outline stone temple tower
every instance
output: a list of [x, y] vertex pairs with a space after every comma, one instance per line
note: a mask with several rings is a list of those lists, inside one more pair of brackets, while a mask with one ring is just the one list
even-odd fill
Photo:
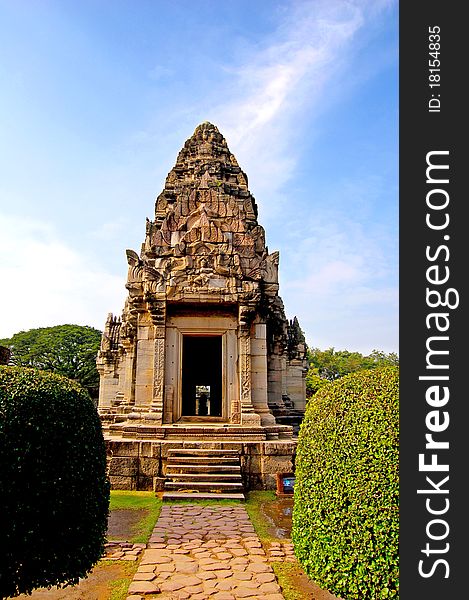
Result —
[[292, 427], [286, 424], [291, 413], [302, 415], [305, 405], [306, 344], [297, 319], [287, 321], [279, 292], [278, 275], [279, 253], [267, 250], [264, 228], [259, 223], [256, 203], [248, 188], [247, 179], [216, 126], [206, 122], [197, 127], [180, 152], [175, 165], [168, 175], [163, 190], [156, 199], [154, 219], [146, 221], [146, 234], [140, 253], [127, 249], [128, 274], [127, 283], [128, 296], [121, 317], [108, 316], [97, 361], [100, 378], [99, 411], [107, 433], [127, 437], [165, 438], [228, 435], [233, 439], [254, 441], [292, 438]]

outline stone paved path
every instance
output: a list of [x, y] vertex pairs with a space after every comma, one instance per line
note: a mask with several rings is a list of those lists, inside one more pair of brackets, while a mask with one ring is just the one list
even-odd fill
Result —
[[269, 562], [269, 557], [265, 553], [244, 506], [202, 506], [190, 504], [172, 505], [164, 505], [140, 564], [129, 589], [127, 600], [141, 600], [152, 597], [176, 600], [234, 600], [240, 598], [252, 600], [285, 600]]

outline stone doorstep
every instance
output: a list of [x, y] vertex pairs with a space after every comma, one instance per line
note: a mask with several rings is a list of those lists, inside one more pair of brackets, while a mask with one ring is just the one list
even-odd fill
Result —
[[225, 493], [197, 492], [193, 493], [187, 492], [168, 492], [164, 491], [162, 497], [163, 501], [180, 500], [188, 500], [195, 499], [199, 500], [212, 499], [223, 499], [245, 501], [246, 499], [243, 493]]
[[239, 456], [242, 450], [238, 449], [225, 449], [203, 448], [186, 448], [168, 448], [168, 456], [173, 455], [183, 455], [187, 454], [191, 455], [195, 455], [212, 456], [221, 457], [225, 456], [230, 457], [234, 455]]
[[203, 491], [211, 491], [209, 490], [205, 490], [206, 487], [215, 488], [222, 490], [243, 490], [243, 486], [242, 482], [236, 481], [236, 482], [207, 481], [165, 481], [165, 490], [168, 490], [176, 488], [181, 488], [183, 491], [185, 487], [186, 488]]
[[183, 481], [184, 480], [190, 480], [217, 481], [219, 477], [221, 481], [225, 480], [234, 481], [242, 481], [242, 477], [239, 472], [227, 473], [219, 473], [215, 472], [211, 473], [169, 473], [167, 469], [166, 473], [167, 477], [170, 477], [174, 480], [175, 479]]

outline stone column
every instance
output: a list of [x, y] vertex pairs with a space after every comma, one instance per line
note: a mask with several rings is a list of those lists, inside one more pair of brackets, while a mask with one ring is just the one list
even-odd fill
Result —
[[305, 411], [306, 398], [305, 368], [302, 359], [293, 359], [288, 362], [287, 371], [287, 388], [289, 397], [293, 401], [295, 409]]
[[252, 402], [252, 388], [251, 365], [251, 345], [250, 328], [244, 327], [240, 327], [239, 336], [239, 366], [241, 413], [241, 425], [260, 425], [261, 421], [260, 416], [255, 411]]
[[139, 412], [147, 412], [150, 408], [152, 401], [154, 362], [154, 329], [149, 315], [147, 312], [139, 314], [139, 321], [137, 331], [137, 349], [136, 366], [135, 389], [135, 409]]
[[104, 359], [100, 356], [98, 360], [97, 368], [100, 375], [99, 397], [98, 404], [99, 411], [107, 412], [112, 405], [113, 402], [119, 389], [119, 378], [116, 369], [115, 361], [111, 358]]
[[124, 404], [129, 406], [134, 405], [135, 401], [135, 347], [133, 343], [125, 343], [124, 346], [125, 352], [123, 360], [123, 382], [122, 389], [124, 400]]
[[252, 402], [255, 412], [260, 415], [262, 426], [273, 425], [276, 423], [275, 418], [272, 414], [268, 406], [267, 358], [266, 323], [257, 323], [253, 325], [253, 336], [251, 340], [251, 363], [252, 385], [251, 396], [252, 394]]
[[163, 415], [164, 382], [165, 352], [165, 327], [155, 327], [154, 354], [154, 365], [153, 388], [153, 394], [150, 412], [155, 414], [154, 415], [155, 420], [160, 424], [162, 423]]
[[164, 393], [165, 365], [166, 309], [166, 303], [161, 300], [153, 302], [149, 308], [154, 326], [154, 352], [153, 375], [152, 398], [150, 410], [152, 420], [161, 425], [163, 421]]

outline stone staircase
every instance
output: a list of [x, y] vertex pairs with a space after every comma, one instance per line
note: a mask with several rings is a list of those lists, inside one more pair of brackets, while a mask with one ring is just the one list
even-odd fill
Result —
[[244, 489], [241, 472], [240, 455], [238, 450], [232, 449], [178, 448], [180, 449], [168, 449], [168, 455], [166, 469], [166, 478], [164, 486], [163, 501], [186, 499], [216, 499], [245, 500]]

